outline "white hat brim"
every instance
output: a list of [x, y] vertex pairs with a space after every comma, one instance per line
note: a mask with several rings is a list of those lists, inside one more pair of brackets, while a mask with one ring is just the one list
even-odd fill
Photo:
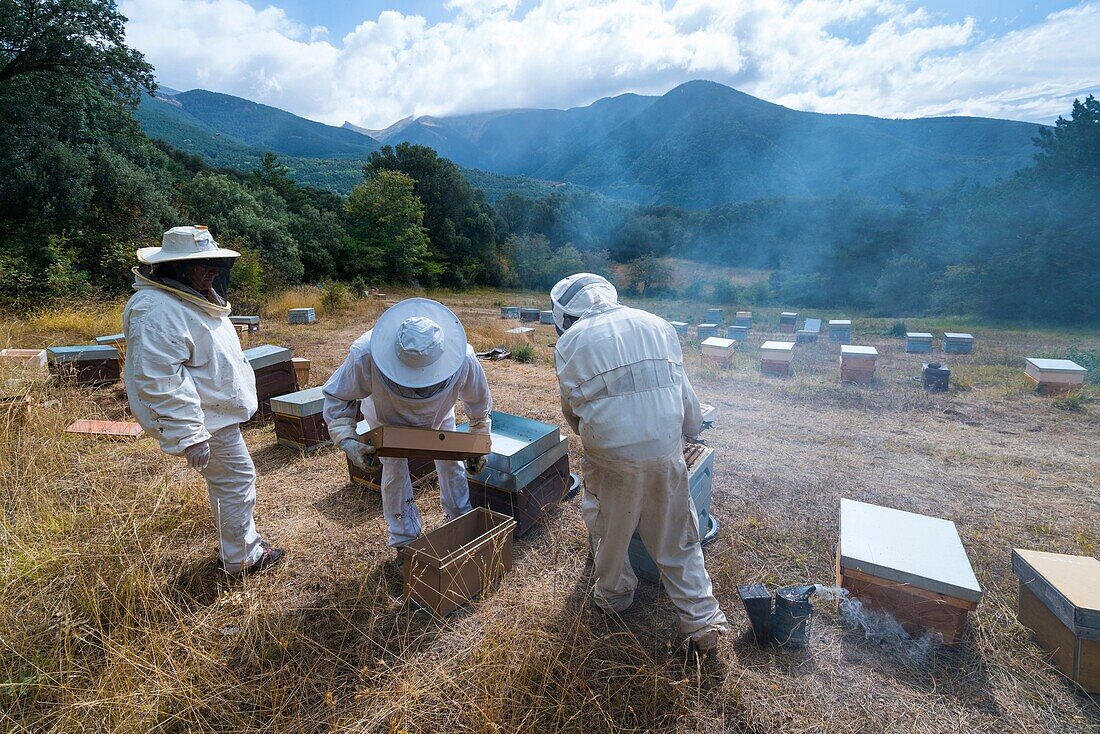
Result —
[[219, 258], [236, 258], [240, 256], [239, 252], [225, 248], [216, 249], [184, 254], [179, 254], [168, 252], [164, 252], [163, 247], [157, 247], [139, 248], [136, 253], [137, 258], [140, 263], [150, 265], [158, 264], [167, 262]]
[[[447, 307], [433, 300], [422, 298], [409, 298], [392, 306], [379, 317], [371, 332], [370, 348], [373, 361], [387, 378], [393, 382], [406, 387], [421, 388], [438, 384], [448, 379], [458, 371], [466, 357], [467, 341], [465, 330], [457, 316]], [[400, 360], [396, 346], [401, 323], [411, 317], [426, 317], [435, 322], [444, 332], [443, 354], [434, 362], [424, 367], [413, 367]]]

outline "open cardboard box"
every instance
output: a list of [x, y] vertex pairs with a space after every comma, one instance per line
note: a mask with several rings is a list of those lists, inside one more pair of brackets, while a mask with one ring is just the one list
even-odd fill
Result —
[[390, 426], [383, 426], [370, 431], [360, 440], [375, 447], [376, 451], [375, 455], [380, 457], [419, 458], [460, 461], [489, 454], [492, 450], [491, 437], [485, 434], [406, 427]]

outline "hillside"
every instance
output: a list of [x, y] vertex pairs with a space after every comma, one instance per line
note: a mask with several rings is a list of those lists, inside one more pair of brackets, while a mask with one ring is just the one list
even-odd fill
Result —
[[897, 202], [897, 189], [940, 188], [961, 179], [990, 183], [1031, 162], [1038, 124], [979, 118], [939, 118], [895, 120], [856, 115], [832, 115], [795, 111], [711, 82], [697, 81], [681, 85], [659, 98], [627, 94], [569, 110], [512, 110], [475, 115], [407, 119], [374, 134], [384, 144], [410, 142], [428, 145], [462, 165], [507, 174], [570, 182], [636, 201], [700, 208], [764, 197], [826, 197], [845, 189], [879, 202]]

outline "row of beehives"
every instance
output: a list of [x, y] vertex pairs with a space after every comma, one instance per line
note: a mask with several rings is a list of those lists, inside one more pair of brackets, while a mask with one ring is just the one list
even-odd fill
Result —
[[542, 310], [535, 308], [512, 306], [505, 306], [500, 308], [500, 318], [507, 320], [518, 320], [524, 323], [538, 323], [546, 325], [554, 325], [553, 310]]

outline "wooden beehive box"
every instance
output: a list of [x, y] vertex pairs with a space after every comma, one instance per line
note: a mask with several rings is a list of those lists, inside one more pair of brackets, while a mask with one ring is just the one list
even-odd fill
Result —
[[118, 352], [120, 375], [124, 371], [126, 347], [126, 336], [122, 332], [117, 334], [95, 337], [95, 341], [97, 345], [114, 347]]
[[540, 316], [539, 320], [540, 324], [554, 326], [555, 324], [553, 312], [552, 310], [545, 310], [540, 312]]
[[479, 507], [432, 530], [402, 547], [399, 551], [404, 561], [404, 594], [410, 603], [442, 617], [470, 601], [496, 582], [511, 569], [513, 532], [516, 521], [512, 517]]
[[726, 337], [735, 341], [743, 341], [747, 340], [750, 328], [746, 326], [731, 325], [727, 327]]
[[796, 329], [797, 316], [798, 316], [797, 312], [781, 312], [779, 320], [779, 331], [783, 333], [795, 333]]
[[444, 461], [450, 460], [459, 461], [486, 455], [491, 453], [491, 439], [489, 435], [462, 432], [398, 426], [381, 426], [371, 430], [363, 437], [363, 441], [375, 447], [377, 456], [384, 457], [413, 458], [423, 458]]
[[1019, 580], [1018, 620], [1033, 632], [1041, 647], [1052, 655], [1052, 661], [1065, 675], [1086, 691], [1100, 694], [1100, 562], [1096, 558], [1014, 549], [1012, 555], [1012, 568]]
[[751, 328], [752, 324], [752, 312], [748, 311], [736, 311], [735, 316], [734, 325], [747, 327]]
[[862, 383], [869, 383], [873, 381], [878, 353], [876, 347], [851, 345], [843, 344], [841, 348], [840, 364], [841, 372], [841, 380]]
[[292, 357], [292, 365], [295, 373], [297, 384], [299, 388], [304, 388], [310, 384], [311, 360], [306, 358], [298, 357]]
[[9, 369], [30, 372], [45, 372], [47, 368], [47, 353], [45, 349], [29, 349], [7, 348], [0, 350], [0, 364]]
[[1038, 392], [1043, 395], [1058, 394], [1080, 389], [1087, 373], [1087, 369], [1073, 361], [1064, 359], [1026, 358], [1025, 377], [1035, 384]]
[[259, 406], [254, 418], [266, 418], [271, 415], [270, 398], [295, 392], [299, 389], [292, 359], [292, 354], [289, 349], [268, 344], [255, 347], [245, 350], [244, 355], [254, 370]]
[[532, 308], [520, 307], [520, 321], [524, 323], [537, 323], [540, 319], [541, 310], [537, 308]]
[[829, 343], [838, 344], [847, 344], [851, 342], [852, 324], [850, 319], [837, 319], [828, 321], [828, 339]]
[[504, 319], [510, 319], [514, 320], [520, 318], [520, 307], [506, 306], [500, 308], [501, 318]]
[[919, 332], [906, 332], [906, 347], [905, 351], [908, 353], [931, 353], [933, 350], [933, 336], [931, 333]]
[[290, 324], [313, 324], [316, 320], [315, 309], [311, 307], [306, 308], [295, 308], [289, 309], [288, 316], [288, 320]]
[[766, 374], [787, 376], [792, 374], [792, 366], [794, 342], [772, 341], [765, 341], [760, 347], [760, 357], [761, 373]]
[[686, 337], [688, 334], [689, 325], [687, 322], [675, 321], [669, 321], [670, 324], [674, 329], [678, 335]]
[[235, 325], [243, 325], [247, 326], [250, 333], [258, 333], [260, 328], [260, 317], [256, 315], [244, 315], [242, 316], [230, 316], [230, 321]]
[[721, 324], [723, 320], [723, 309], [717, 308], [707, 308], [705, 320], [708, 323]]
[[47, 349], [49, 367], [51, 372], [60, 378], [81, 386], [95, 386], [116, 383], [121, 378], [121, 367], [118, 350], [114, 346], [85, 345], [75, 346], [51, 347]]
[[867, 605], [892, 614], [911, 635], [925, 629], [941, 634], [945, 643], [954, 644], [961, 638], [969, 612], [975, 609], [983, 595], [954, 524], [950, 521], [842, 498], [840, 509], [840, 540], [837, 547], [837, 583]]
[[737, 342], [735, 340], [712, 336], [702, 341], [701, 346], [701, 352], [703, 356], [719, 362], [722, 366], [728, 366], [732, 360], [734, 355]]
[[332, 443], [323, 415], [325, 400], [321, 386], [270, 398], [270, 405], [273, 416], [277, 442], [281, 445], [306, 451], [311, 451]]
[[535, 332], [534, 328], [528, 327], [516, 327], [505, 332], [505, 343], [507, 347], [514, 348], [523, 345], [534, 345]]
[[[347, 459], [350, 480], [356, 485], [377, 491], [381, 491], [382, 473], [382, 466], [380, 462], [376, 462], [364, 470], [353, 464]], [[435, 462], [430, 459], [410, 459], [407, 463], [412, 486], [416, 487], [436, 474]], [[360, 420], [356, 427], [357, 436], [361, 442], [371, 429], [368, 421]]]
[[796, 331], [796, 344], [811, 343], [816, 343], [820, 333], [822, 323], [822, 319], [808, 318], [804, 320], [803, 329]]
[[702, 323], [697, 325], [697, 339], [701, 342], [709, 338], [717, 335], [718, 325], [715, 323]]
[[974, 339], [973, 335], [968, 333], [944, 332], [943, 349], [944, 353], [965, 354], [969, 354], [973, 351]]

